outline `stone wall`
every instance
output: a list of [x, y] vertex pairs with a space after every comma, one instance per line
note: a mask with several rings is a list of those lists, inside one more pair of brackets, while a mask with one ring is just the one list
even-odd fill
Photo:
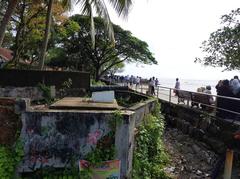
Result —
[[22, 116], [22, 121], [23, 125], [21, 133], [21, 138], [24, 144], [24, 157], [22, 163], [19, 168], [19, 172], [31, 172], [43, 167], [63, 168], [70, 165], [71, 159], [72, 158], [79, 160], [84, 158], [90, 152], [95, 148], [98, 141], [110, 131], [108, 123], [112, 116], [111, 113], [87, 112], [71, 111], [34, 111], [32, 112], [25, 112]]
[[32, 100], [32, 101], [37, 100], [39, 100], [44, 99], [43, 92], [37, 87], [6, 87], [4, 88], [0, 88], [0, 97], [5, 97], [22, 98], [28, 98]]
[[220, 155], [226, 151], [226, 148], [233, 148], [239, 144], [239, 142], [233, 140], [233, 135], [236, 131], [240, 129], [240, 122], [231, 120], [216, 119], [213, 114], [211, 116], [204, 112], [197, 109], [189, 108], [183, 105], [178, 105], [174, 104], [161, 100], [160, 99], [161, 104], [161, 108], [162, 112], [165, 116], [166, 121], [169, 126], [178, 128], [180, 130], [185, 134], [187, 134], [196, 139], [204, 142], [213, 150]]
[[29, 87], [36, 86], [40, 83], [44, 84], [47, 86], [56, 86], [56, 90], [62, 87], [63, 83], [71, 79], [72, 84], [71, 87], [74, 88], [82, 88], [86, 90], [87, 92], [90, 88], [90, 74], [87, 72], [81, 72], [59, 71], [55, 71], [29, 70], [7, 69], [1, 69], [0, 72], [0, 86], [7, 87], [5, 86], [24, 87]]
[[21, 121], [20, 116], [21, 112], [25, 110], [26, 108], [26, 102], [23, 100], [12, 98], [5, 98], [1, 97], [0, 100], [0, 129], [1, 133], [0, 138], [0, 145], [6, 145], [10, 146], [14, 144], [17, 136], [16, 135], [19, 130], [20, 132], [21, 126]]
[[157, 100], [155, 99], [151, 99], [138, 104], [127, 110], [122, 111], [123, 118], [121, 122], [117, 125], [116, 129], [110, 129], [109, 124], [113, 118], [114, 111], [92, 110], [88, 111], [80, 110], [63, 110], [27, 111], [22, 114], [22, 122], [23, 126], [21, 132], [21, 138], [24, 144], [24, 157], [18, 169], [19, 173], [28, 172], [32, 172], [43, 167], [47, 167], [50, 166], [56, 168], [62, 168], [68, 166], [70, 161], [69, 159], [73, 157], [78, 161], [82, 159], [95, 148], [97, 143], [112, 130], [116, 130], [115, 137], [115, 146], [117, 150], [117, 159], [121, 160], [121, 178], [131, 177], [134, 142], [134, 132], [135, 126], [139, 124], [145, 115], [149, 113], [154, 107]]
[[139, 126], [141, 123], [145, 115], [149, 114], [150, 112], [154, 110], [154, 108], [156, 105], [157, 99], [150, 99], [139, 103], [138, 103], [130, 108], [126, 112], [124, 116], [124, 121], [121, 125], [117, 126], [115, 143], [117, 150], [118, 148], [117, 157], [122, 160], [121, 161], [121, 174], [122, 178], [124, 177], [131, 178], [132, 166], [133, 158], [134, 146], [135, 128]]
[[[121, 112], [123, 116], [122, 122], [116, 126], [116, 129], [111, 129], [109, 123], [113, 118], [113, 113], [116, 111], [92, 110], [35, 110], [29, 107], [30, 103], [30, 99], [9, 98], [0, 98], [0, 127], [1, 133], [0, 140], [0, 144], [9, 145], [13, 145], [16, 139], [16, 135], [17, 131], [21, 131], [20, 137], [24, 145], [24, 156], [18, 168], [19, 173], [30, 173], [44, 167], [52, 167], [59, 168], [66, 167], [70, 162], [71, 157], [73, 157], [78, 161], [83, 158], [95, 148], [98, 142], [112, 130], [116, 130], [115, 135], [115, 146], [117, 150], [117, 159], [121, 160], [121, 178], [131, 177], [134, 142], [134, 130], [136, 126], [140, 125], [144, 116], [152, 111], [157, 101], [156, 99], [149, 99], [145, 96], [139, 96], [142, 101], [129, 108], [125, 108]], [[28, 97], [29, 94], [32, 99], [37, 99], [38, 93], [26, 92], [21, 93], [20, 88], [11, 88], [15, 91], [13, 96], [17, 97], [21, 97], [15, 94], [19, 94], [22, 97]], [[133, 97], [137, 99], [137, 93], [131, 94]], [[128, 95], [125, 92], [117, 95]], [[6, 95], [8, 88], [6, 88], [4, 94]], [[26, 88], [31, 91], [33, 88]], [[13, 92], [9, 92], [8, 94], [13, 94]]]

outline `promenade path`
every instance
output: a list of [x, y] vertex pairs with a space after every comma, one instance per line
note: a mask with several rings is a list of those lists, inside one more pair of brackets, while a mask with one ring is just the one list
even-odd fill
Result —
[[[155, 88], [155, 94], [154, 96], [160, 99], [171, 102], [171, 103], [178, 104], [178, 98], [172, 90], [165, 88], [159, 86]], [[148, 86], [146, 85], [137, 86], [135, 85], [128, 85], [129, 89], [130, 87], [131, 89], [144, 94], [147, 94], [148, 88]], [[117, 83], [118, 85], [122, 86], [125, 84], [119, 83]]]
[[[170, 89], [165, 89], [156, 87], [154, 96], [160, 99], [171, 102], [172, 103], [177, 104], [178, 102], [178, 98], [172, 90], [171, 91], [170, 93]], [[148, 87], [146, 86], [144, 86], [142, 90], [140, 87], [138, 88], [135, 87], [134, 91], [135, 90], [139, 92], [141, 92], [145, 94], [147, 93]]]

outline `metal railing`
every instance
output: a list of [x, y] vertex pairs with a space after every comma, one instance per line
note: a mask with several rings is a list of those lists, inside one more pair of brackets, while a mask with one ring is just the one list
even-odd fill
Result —
[[[196, 92], [185, 90], [179, 90], [172, 88], [159, 85], [154, 88], [154, 93], [150, 94], [150, 90], [148, 84], [149, 83], [141, 83], [137, 85], [135, 84], [129, 85], [132, 83], [128, 82], [124, 81], [124, 82], [117, 79], [111, 79], [110, 82], [122, 86], [127, 86], [133, 90], [134, 90], [141, 93], [148, 94], [156, 97], [162, 100], [169, 101], [167, 102], [176, 104], [180, 105], [184, 105], [187, 107], [195, 108], [194, 103], [196, 103], [199, 110], [202, 110], [207, 111], [213, 113], [214, 116], [217, 116], [217, 113], [222, 112], [228, 113], [234, 115], [234, 119], [236, 119], [240, 121], [240, 98], [230, 97], [217, 95], [209, 94], [201, 92]], [[239, 105], [239, 109], [237, 110], [231, 110], [227, 108], [220, 107], [216, 104], [218, 99], [222, 99], [230, 101], [234, 101], [236, 102], [234, 103]], [[204, 103], [200, 101], [195, 101], [193, 97], [193, 96], [197, 96], [195, 95], [203, 96], [207, 96], [214, 99], [214, 104]], [[175, 92], [176, 91], [177, 91], [181, 93], [185, 93], [185, 98], [183, 94], [182, 98], [180, 98], [178, 94], [177, 96]], [[206, 110], [206, 108], [210, 109], [212, 110]], [[186, 100], [186, 105], [185, 103]]]
[[[216, 114], [217, 112], [221, 111], [234, 115], [234, 119], [236, 119], [240, 120], [240, 98], [230, 97], [217, 95], [209, 94], [201, 92], [196, 92], [185, 90], [178, 90], [173, 88], [162, 86], [156, 86], [153, 95], [154, 96], [162, 100], [169, 101], [167, 102], [181, 105], [185, 105], [192, 108], [196, 107], [194, 104], [197, 104], [197, 109], [204, 110], [209, 112], [211, 111]], [[220, 99], [224, 99], [239, 105], [239, 110], [237, 111], [224, 108], [217, 106], [217, 100], [219, 100]], [[142, 93], [149, 94], [149, 87], [146, 85], [141, 85], [137, 86], [135, 85], [131, 85], [133, 86], [128, 86], [132, 89]], [[211, 97], [214, 101], [214, 103], [213, 104], [201, 102], [200, 100], [196, 101], [194, 100], [194, 96], [208, 96], [209, 100]], [[179, 93], [185, 94], [181, 97], [174, 92], [176, 91]], [[206, 108], [210, 109], [211, 110], [206, 110]], [[232, 104], [227, 104], [230, 105]]]

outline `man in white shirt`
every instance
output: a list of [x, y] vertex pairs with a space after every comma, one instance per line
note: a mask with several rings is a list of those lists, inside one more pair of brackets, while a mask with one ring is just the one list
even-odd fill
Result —
[[238, 77], [239, 76], [234, 76], [234, 78], [231, 83], [232, 91], [235, 96], [240, 90], [240, 83]]

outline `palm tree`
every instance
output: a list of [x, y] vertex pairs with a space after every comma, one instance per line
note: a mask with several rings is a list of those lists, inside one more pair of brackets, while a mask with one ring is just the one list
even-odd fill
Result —
[[12, 15], [17, 5], [18, 1], [19, 0], [9, 0], [8, 6], [5, 14], [4, 15], [4, 16], [0, 25], [0, 48], [2, 45], [4, 37], [8, 22], [9, 22]]
[[45, 51], [46, 53], [48, 43], [49, 37], [50, 28], [52, 20], [52, 8], [54, 1], [55, 0], [49, 0], [48, 4], [47, 13], [45, 28], [44, 37], [42, 49], [40, 53], [40, 55], [39, 60], [40, 58], [39, 65], [39, 69], [42, 70], [44, 66], [45, 56]]
[[[81, 6], [81, 13], [84, 15], [89, 15], [91, 19], [91, 29], [92, 45], [94, 48], [95, 40], [95, 32], [93, 16], [93, 12], [95, 11], [98, 15], [104, 19], [105, 19], [105, 24], [107, 28], [109, 36], [109, 37], [113, 42], [114, 40], [114, 34], [113, 29], [106, 5], [104, 0], [72, 0], [75, 2], [80, 4]], [[54, 2], [54, 0], [49, 0], [48, 4], [48, 8], [46, 22], [46, 27], [44, 37], [43, 47], [41, 53], [39, 61], [39, 69], [43, 70], [45, 58], [45, 55], [47, 48], [51, 23], [52, 10], [52, 6]], [[132, 0], [108, 0], [108, 1], [113, 7], [118, 14], [118, 15], [123, 17], [127, 17], [130, 8], [132, 4]], [[60, 0], [61, 3], [67, 7], [71, 7], [71, 0]]]

